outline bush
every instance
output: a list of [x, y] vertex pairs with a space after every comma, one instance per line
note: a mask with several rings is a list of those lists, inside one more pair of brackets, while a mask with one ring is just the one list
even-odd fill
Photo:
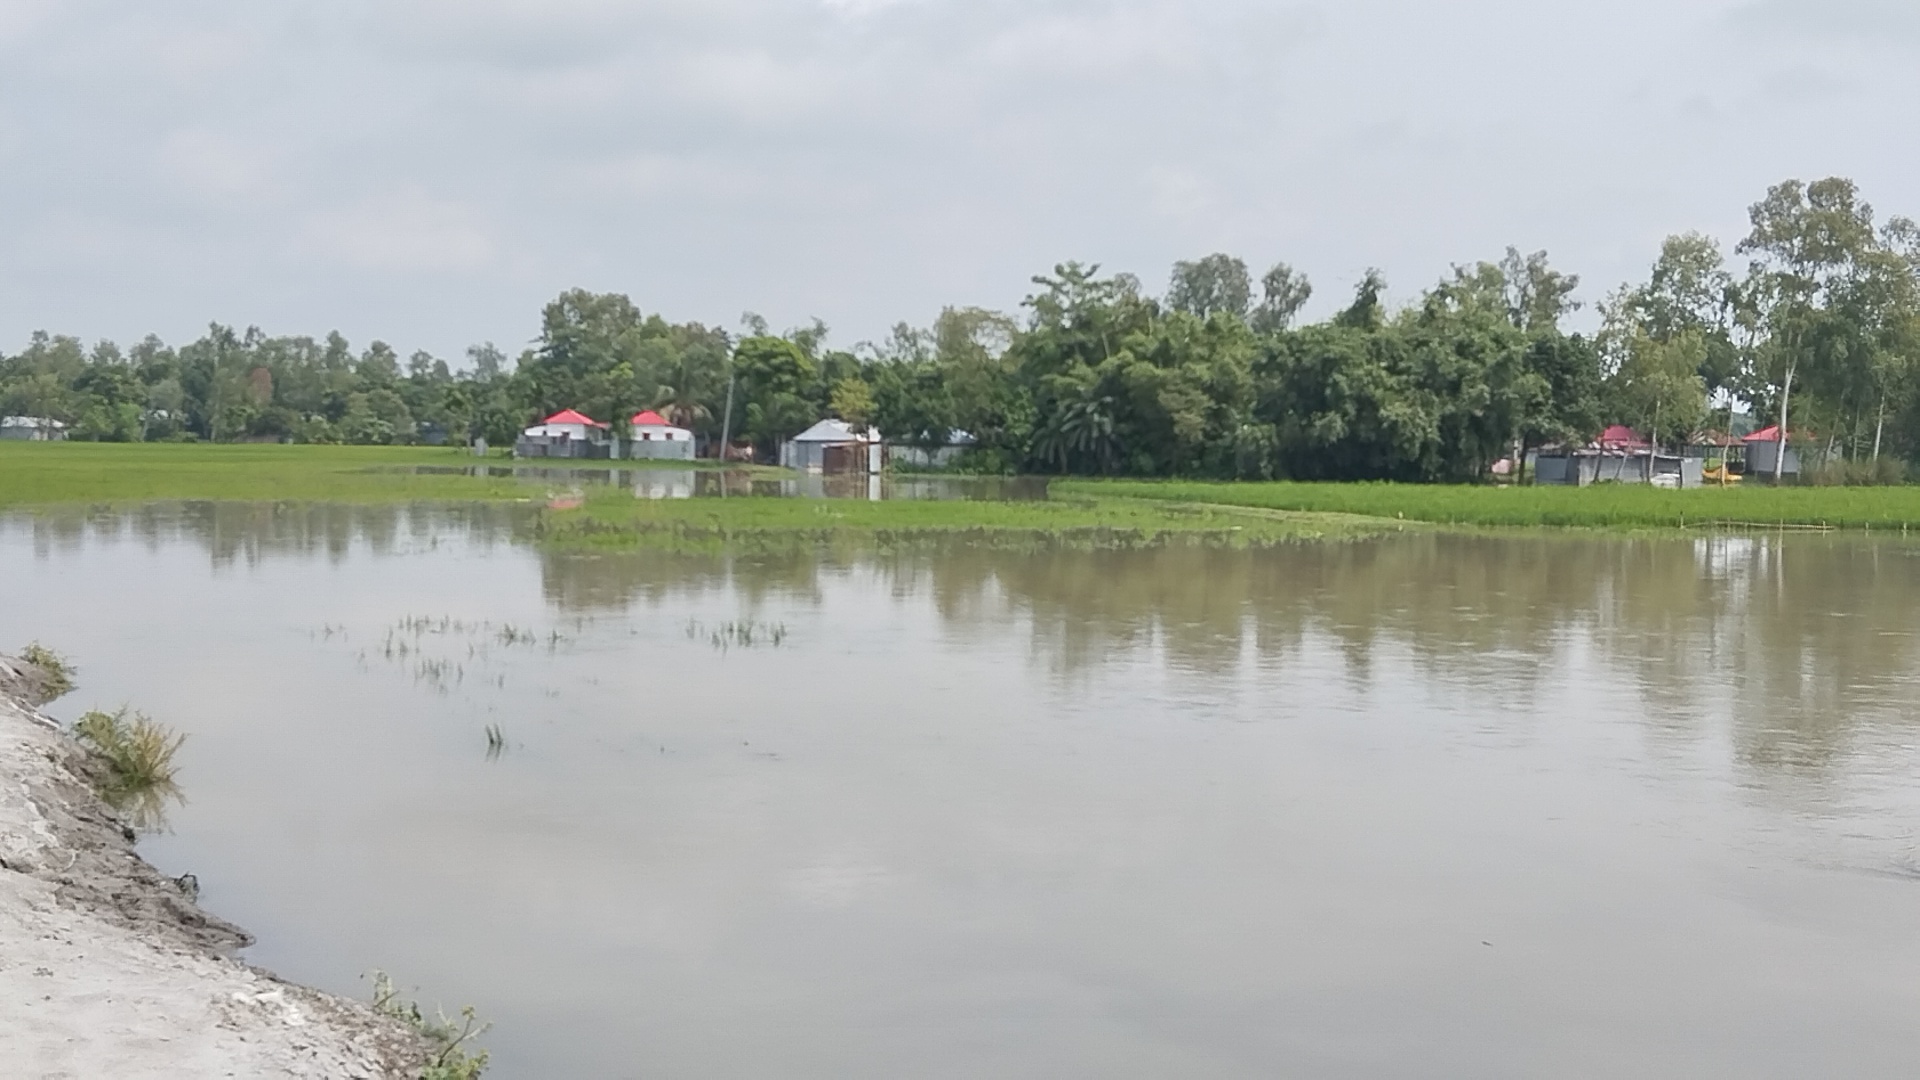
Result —
[[144, 715], [124, 707], [116, 712], [90, 711], [74, 724], [74, 736], [104, 761], [109, 775], [101, 786], [101, 794], [111, 804], [122, 807], [129, 801], [148, 792], [173, 789], [175, 770], [172, 759], [186, 738]]
[[1882, 457], [1874, 460], [1853, 460], [1839, 459], [1831, 460], [1819, 468], [1804, 474], [1803, 483], [1818, 486], [1887, 486], [1911, 483], [1911, 467], [1905, 462], [1892, 457]]
[[36, 642], [28, 645], [22, 650], [21, 659], [40, 670], [41, 676], [35, 687], [42, 703], [53, 700], [71, 691], [75, 686], [75, 669], [64, 657]]

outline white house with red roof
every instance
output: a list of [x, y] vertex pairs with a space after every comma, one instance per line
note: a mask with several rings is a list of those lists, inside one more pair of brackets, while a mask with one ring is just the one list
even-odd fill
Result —
[[564, 409], [525, 429], [515, 444], [515, 455], [519, 457], [607, 458], [613, 455], [614, 444], [606, 424], [596, 421], [574, 409]]
[[696, 454], [693, 432], [674, 425], [654, 410], [644, 410], [632, 416], [629, 422], [629, 441], [627, 445], [627, 458], [639, 459], [692, 460]]

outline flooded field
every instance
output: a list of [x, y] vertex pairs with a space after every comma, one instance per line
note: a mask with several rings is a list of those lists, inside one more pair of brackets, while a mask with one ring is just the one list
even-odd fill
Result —
[[1906, 1075], [1920, 1046], [1920, 546], [1855, 536], [1667, 537], [1424, 534], [1263, 550], [935, 551], [861, 558], [546, 554], [524, 543], [522, 510], [205, 506], [0, 519], [0, 645], [45, 640], [78, 661], [82, 688], [52, 708], [62, 718], [130, 703], [190, 735], [179, 759], [186, 801], [142, 847], [163, 872], [197, 874], [205, 906], [258, 934], [250, 959], [291, 978], [354, 994], [381, 968], [428, 1000], [480, 1008], [499, 1077], [1413, 1077]]

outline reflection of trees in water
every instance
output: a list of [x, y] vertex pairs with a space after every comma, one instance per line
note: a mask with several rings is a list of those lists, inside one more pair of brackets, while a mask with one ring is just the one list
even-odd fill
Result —
[[548, 601], [569, 612], [621, 610], [636, 605], [653, 607], [672, 600], [732, 591], [750, 607], [775, 596], [813, 604], [822, 601], [821, 578], [843, 567], [809, 552], [735, 557], [718, 553], [658, 551], [601, 553], [549, 552], [542, 555], [544, 592]]
[[[1543, 534], [1495, 536], [1428, 533], [1365, 542], [1303, 543], [1249, 551], [1190, 543], [1143, 550], [1070, 550], [1041, 544], [1015, 549], [942, 542], [896, 550], [794, 550], [732, 555], [660, 552], [541, 555], [546, 598], [568, 612], [613, 611], [694, 596], [731, 595], [750, 608], [773, 602], [822, 604], [834, 580], [874, 580], [897, 596], [926, 598], [953, 632], [989, 638], [1028, 629], [1035, 657], [1062, 673], [1093, 670], [1108, 657], [1154, 647], [1170, 664], [1205, 675], [1235, 673], [1251, 654], [1261, 664], [1286, 664], [1309, 643], [1333, 645], [1356, 684], [1366, 685], [1383, 656], [1408, 656], [1419, 669], [1503, 706], [1526, 702], [1556, 674], [1595, 662], [1630, 679], [1646, 728], [1659, 738], [1691, 743], [1712, 717], [1728, 716], [1736, 757], [1754, 769], [1819, 776], [1875, 726], [1910, 725], [1920, 650], [1920, 550], [1897, 541], [1803, 536], [1667, 538]], [[341, 560], [357, 547], [377, 553], [422, 549], [453, 535], [469, 546], [522, 542], [528, 509], [496, 504], [362, 506], [183, 503], [124, 510], [85, 510], [0, 517], [0, 532], [29, 535], [37, 555], [75, 551], [91, 543], [197, 544], [217, 566], [282, 554]]]
[[154, 551], [164, 544], [187, 542], [204, 548], [215, 565], [256, 562], [269, 555], [325, 556], [339, 563], [358, 542], [377, 554], [429, 546], [450, 533], [480, 546], [513, 541], [530, 519], [531, 510], [518, 505], [477, 503], [366, 505], [286, 503], [183, 502], [145, 505], [127, 509], [60, 509], [0, 518], [0, 530], [30, 533], [37, 557], [78, 552], [91, 543], [138, 543]]
[[1356, 683], [1367, 682], [1383, 655], [1410, 657], [1418, 669], [1501, 707], [1530, 704], [1545, 683], [1592, 662], [1625, 676], [1638, 698], [1639, 720], [1659, 739], [1691, 743], [1713, 717], [1730, 716], [1737, 757], [1756, 769], [1820, 774], [1867, 723], [1907, 723], [1920, 659], [1920, 552], [1900, 544], [1853, 538], [1789, 537], [1636, 538], [1611, 536], [1418, 534], [1370, 542], [1296, 544], [1252, 551], [1197, 545], [1131, 551], [1009, 550], [963, 546], [869, 555], [548, 557], [547, 595], [563, 607], [610, 608], [732, 589], [751, 605], [773, 598], [823, 603], [826, 578], [876, 573], [896, 595], [927, 597], [954, 631], [994, 637], [1027, 626], [1036, 656], [1062, 673], [1092, 669], [1111, 656], [1153, 647], [1170, 663], [1198, 673], [1231, 674], [1252, 654], [1262, 663], [1284, 663], [1310, 641], [1334, 644]]

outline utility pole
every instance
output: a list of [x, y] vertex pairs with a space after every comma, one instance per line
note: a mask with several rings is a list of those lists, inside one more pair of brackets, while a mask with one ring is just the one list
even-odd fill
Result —
[[736, 371], [730, 354], [728, 361], [729, 376], [728, 386], [723, 416], [723, 422], [719, 457], [722, 468], [720, 474], [720, 491], [723, 498], [726, 494], [726, 481], [725, 470], [730, 445], [731, 423], [734, 399]]

